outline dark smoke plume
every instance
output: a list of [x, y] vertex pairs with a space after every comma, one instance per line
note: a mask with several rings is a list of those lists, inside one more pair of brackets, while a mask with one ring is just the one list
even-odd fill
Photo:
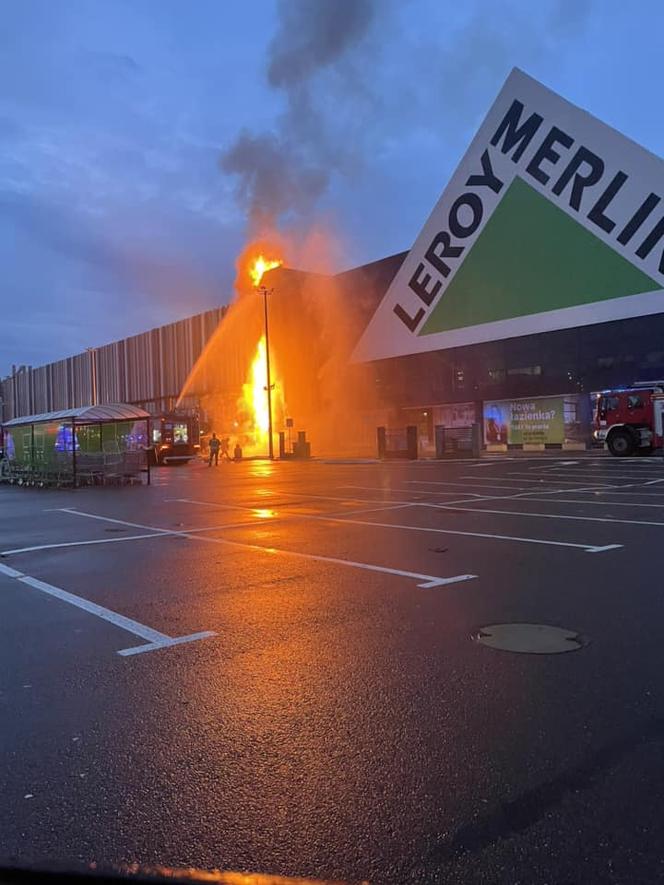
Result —
[[315, 83], [324, 71], [331, 71], [352, 88], [352, 57], [361, 45], [376, 16], [376, 0], [280, 0], [278, 7], [278, 27], [268, 49], [266, 73], [269, 86], [283, 94], [286, 100], [286, 109], [273, 131], [257, 133], [244, 130], [220, 158], [221, 170], [237, 177], [236, 193], [239, 201], [246, 210], [253, 235], [278, 227], [280, 223], [294, 223], [311, 211], [328, 186], [331, 174], [348, 163], [349, 151], [330, 135], [325, 114], [339, 109], [323, 108], [317, 98]]

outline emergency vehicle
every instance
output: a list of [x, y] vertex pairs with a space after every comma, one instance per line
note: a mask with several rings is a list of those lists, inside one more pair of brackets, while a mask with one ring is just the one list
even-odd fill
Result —
[[159, 465], [174, 466], [186, 464], [198, 455], [200, 448], [200, 438], [199, 423], [196, 417], [174, 414], [152, 416], [151, 423], [151, 460], [153, 464]]
[[604, 442], [613, 456], [623, 457], [635, 454], [650, 454], [656, 448], [661, 447], [663, 443], [664, 381], [649, 381], [637, 382], [630, 388], [620, 388], [603, 391], [596, 396], [593, 418], [593, 435], [596, 440]]

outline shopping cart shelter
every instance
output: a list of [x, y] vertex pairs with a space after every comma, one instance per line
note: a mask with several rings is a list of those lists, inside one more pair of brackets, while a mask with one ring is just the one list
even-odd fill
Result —
[[83, 407], [15, 418], [3, 424], [4, 442], [4, 458], [2, 479], [15, 484], [45, 486], [117, 485], [141, 482], [144, 473], [149, 483], [149, 467], [146, 449], [149, 439], [149, 413], [133, 405], [119, 403]]

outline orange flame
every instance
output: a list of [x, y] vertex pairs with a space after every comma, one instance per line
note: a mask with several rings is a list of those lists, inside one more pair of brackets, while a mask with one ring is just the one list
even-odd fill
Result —
[[249, 380], [243, 387], [244, 398], [251, 411], [255, 430], [259, 436], [266, 439], [269, 428], [269, 419], [266, 384], [267, 374], [266, 339], [263, 335], [258, 343], [256, 353], [251, 365], [249, 375]]
[[[267, 359], [266, 340], [264, 334], [258, 342], [253, 360], [249, 369], [247, 381], [243, 384], [242, 395], [238, 405], [245, 419], [243, 428], [246, 454], [266, 454], [269, 447], [269, 416], [267, 392]], [[278, 381], [271, 353], [272, 407], [273, 429], [276, 433], [280, 429], [285, 411], [282, 386]]]
[[268, 271], [283, 265], [283, 259], [267, 259], [260, 253], [250, 267], [248, 271], [254, 286], [257, 287], [260, 285], [263, 275]]

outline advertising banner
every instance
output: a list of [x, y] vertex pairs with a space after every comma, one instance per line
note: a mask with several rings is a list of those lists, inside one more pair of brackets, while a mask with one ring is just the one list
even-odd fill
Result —
[[484, 406], [484, 439], [486, 444], [504, 443], [516, 445], [527, 443], [562, 444], [566, 439], [577, 439], [579, 435], [577, 416], [577, 398], [573, 395], [568, 397], [563, 396], [486, 402]]
[[459, 428], [471, 426], [477, 420], [476, 415], [476, 408], [473, 402], [461, 403], [448, 404], [434, 407], [434, 424], [443, 426], [447, 428]]

